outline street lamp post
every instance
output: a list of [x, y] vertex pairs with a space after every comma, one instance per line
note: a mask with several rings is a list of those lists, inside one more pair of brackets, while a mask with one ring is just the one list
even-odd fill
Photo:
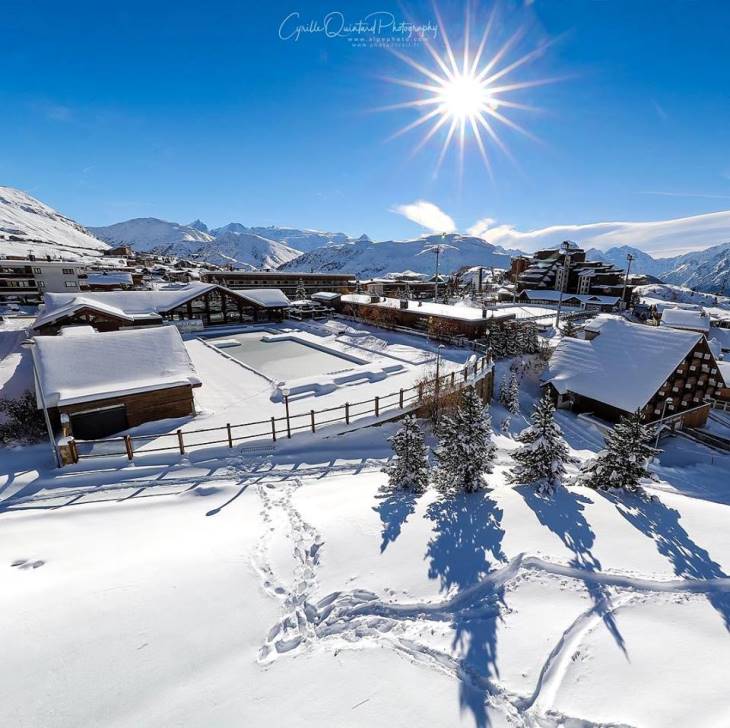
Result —
[[437, 347], [436, 370], [436, 376], [434, 388], [435, 408], [435, 419], [437, 423], [439, 418], [440, 402], [439, 398], [440, 394], [440, 363], [442, 352], [445, 347], [442, 343]]
[[26, 340], [22, 343], [22, 347], [28, 349], [31, 355], [34, 380], [41, 402], [45, 423], [56, 464], [60, 468], [62, 464], [59, 454], [49, 416], [43, 388], [37, 369], [37, 361], [35, 355], [35, 349], [36, 343], [32, 338]]
[[570, 263], [570, 244], [568, 241], [564, 241], [561, 246], [564, 250], [565, 261], [563, 266], [564, 274], [559, 287], [559, 297], [554, 328], [559, 329], [560, 316], [562, 305], [563, 295], [564, 289], [569, 279]]
[[625, 299], [627, 286], [631, 263], [634, 259], [634, 257], [631, 253], [627, 253], [627, 267], [622, 291], [621, 308], [623, 311], [626, 307], [626, 301]]
[[655, 444], [655, 449], [658, 449], [659, 442], [663, 421], [665, 417], [666, 409], [668, 405], [673, 403], [673, 397], [668, 397], [664, 402], [662, 410], [662, 413], [657, 426], [657, 432]]

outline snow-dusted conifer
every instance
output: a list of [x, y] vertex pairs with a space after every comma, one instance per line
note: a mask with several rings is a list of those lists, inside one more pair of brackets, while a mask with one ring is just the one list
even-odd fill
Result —
[[295, 300], [307, 300], [307, 294], [305, 286], [302, 278], [299, 278], [295, 292]]
[[575, 338], [576, 334], [576, 328], [574, 323], [572, 319], [569, 317], [563, 325], [561, 330], [564, 337]]
[[509, 403], [510, 387], [510, 381], [506, 373], [505, 373], [502, 378], [500, 383], [498, 396], [498, 400], [500, 404], [506, 408], [508, 408]]
[[424, 442], [423, 434], [415, 417], [410, 415], [403, 419], [400, 429], [389, 439], [394, 453], [393, 459], [384, 466], [383, 471], [388, 475], [390, 487], [415, 492], [421, 492], [426, 489], [429, 479], [428, 449]]
[[585, 464], [576, 483], [597, 489], [621, 488], [636, 493], [640, 488], [641, 479], [649, 479], [653, 477], [648, 468], [649, 459], [657, 452], [651, 445], [652, 435], [649, 429], [642, 423], [640, 413], [636, 412], [632, 416], [623, 417], [605, 437], [605, 447], [592, 459]]
[[436, 486], [443, 491], [475, 492], [482, 486], [482, 475], [491, 473], [496, 452], [496, 448], [492, 440], [492, 428], [489, 413], [473, 386], [469, 386], [463, 392], [459, 406], [452, 416], [442, 416], [439, 428], [439, 446], [434, 453], [437, 463], [434, 479]]
[[521, 444], [512, 454], [515, 463], [508, 476], [509, 482], [516, 483], [534, 484], [540, 493], [550, 493], [565, 474], [565, 465], [574, 461], [562, 436], [562, 432], [554, 419], [554, 407], [549, 395], [545, 395], [537, 404], [531, 418], [531, 425], [522, 431], [516, 438]]

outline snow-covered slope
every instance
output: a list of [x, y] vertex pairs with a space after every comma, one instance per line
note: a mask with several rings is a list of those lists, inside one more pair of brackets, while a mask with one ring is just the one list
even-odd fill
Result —
[[70, 260], [81, 260], [100, 256], [108, 245], [95, 237], [84, 227], [24, 192], [10, 187], [0, 187], [0, 256], [25, 256], [31, 253], [40, 256], [48, 256]]
[[[352, 243], [333, 245], [307, 253], [281, 267], [285, 270], [298, 271], [345, 271], [361, 277], [382, 276], [392, 271], [409, 270], [420, 273], [431, 274], [435, 268], [434, 254], [422, 252], [427, 246], [442, 242], [440, 234], [429, 237], [403, 241], [372, 242], [368, 240], [362, 240]], [[450, 272], [466, 266], [482, 265], [509, 268], [510, 256], [506, 251], [489, 243], [482, 238], [452, 234], [443, 239], [446, 244], [453, 247], [446, 250], [440, 257], [440, 272]]]
[[255, 234], [244, 232], [225, 232], [217, 236], [200, 251], [200, 256], [209, 262], [224, 265], [229, 263], [238, 266], [250, 266], [254, 268], [275, 268], [297, 258], [302, 252], [279, 242]]
[[674, 259], [672, 269], [661, 277], [665, 282], [683, 285], [700, 290], [716, 293], [726, 294], [730, 292], [730, 242], [701, 251], [689, 253]]
[[274, 226], [258, 227], [247, 227], [239, 223], [232, 222], [222, 227], [212, 230], [212, 234], [217, 236], [229, 232], [252, 234], [284, 244], [289, 247], [299, 251], [306, 252], [328, 245], [352, 242], [352, 238], [343, 233], [324, 232], [312, 230]]
[[653, 285], [638, 286], [635, 290], [642, 299], [650, 302], [663, 301], [679, 304], [690, 304], [695, 306], [716, 307], [730, 310], [730, 298], [693, 290], [689, 288], [671, 284], [651, 284]]
[[655, 259], [649, 254], [634, 247], [625, 245], [602, 250], [592, 248], [586, 251], [587, 259], [604, 261], [615, 265], [620, 268], [625, 269], [627, 265], [627, 255], [631, 254], [634, 258], [631, 265], [631, 272], [637, 274], [644, 274], [654, 276], [659, 278], [673, 267], [674, 258]]

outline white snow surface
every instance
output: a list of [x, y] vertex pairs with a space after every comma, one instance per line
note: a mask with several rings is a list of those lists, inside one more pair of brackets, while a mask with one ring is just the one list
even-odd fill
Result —
[[[8, 451], [0, 481], [0, 565], [0, 610], [11, 617], [0, 622], [6, 676], [0, 683], [0, 724], [60, 728], [90, 724], [140, 728], [163, 725], [208, 726], [439, 726], [535, 728], [723, 726], [727, 719], [726, 685], [730, 676], [730, 540], [726, 523], [730, 499], [723, 484], [730, 457], [685, 440], [668, 441], [655, 468], [658, 479], [644, 498], [561, 487], [553, 498], [541, 498], [528, 486], [508, 487], [503, 478], [523, 419], [513, 432], [495, 437], [499, 450], [494, 474], [487, 477], [488, 490], [466, 496], [441, 497], [432, 489], [419, 496], [384, 491], [389, 425], [332, 439], [313, 437], [281, 442], [271, 452], [198, 453], [164, 462], [118, 466], [83, 464], [54, 473], [45, 446]], [[555, 413], [574, 455], [584, 461], [602, 445], [600, 433], [568, 412]], [[522, 420], [537, 396], [536, 375], [526, 375], [521, 394]], [[505, 410], [492, 406], [497, 431]]]
[[50, 256], [74, 261], [97, 260], [108, 247], [106, 243], [95, 237], [84, 227], [24, 192], [10, 187], [0, 187], [0, 258], [8, 256], [20, 256], [25, 257], [30, 253], [40, 256]]
[[569, 391], [600, 401], [630, 413], [645, 405], [680, 362], [696, 344], [703, 334], [680, 331], [666, 327], [655, 327], [631, 323], [619, 316], [604, 314], [597, 317], [586, 326], [595, 331], [599, 331], [599, 335], [591, 340], [563, 337], [554, 352], [543, 380], [550, 383], [561, 393]]
[[670, 307], [663, 310], [660, 323], [664, 326], [676, 329], [700, 331], [707, 334], [710, 328], [710, 318], [702, 310], [690, 310]]
[[45, 395], [47, 406], [51, 407], [184, 385], [198, 385], [200, 381], [178, 330], [173, 325], [124, 331], [99, 333], [88, 327], [80, 327], [83, 331], [69, 329], [64, 335], [35, 337], [35, 358], [39, 380]]

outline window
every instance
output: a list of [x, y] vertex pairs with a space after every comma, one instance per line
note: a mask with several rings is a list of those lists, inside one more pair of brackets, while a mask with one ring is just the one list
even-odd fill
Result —
[[72, 268], [63, 268], [62, 270], [62, 274], [65, 275], [74, 275], [74, 269]]
[[42, 289], [46, 287], [46, 282], [42, 280], [38, 281], [38, 286], [41, 290]]
[[65, 283], [65, 287], [70, 288], [75, 288], [77, 287], [77, 283], [74, 281], [66, 281]]
[[33, 267], [32, 270], [33, 274], [38, 275], [39, 275], [42, 273], [42, 269], [39, 267]]

